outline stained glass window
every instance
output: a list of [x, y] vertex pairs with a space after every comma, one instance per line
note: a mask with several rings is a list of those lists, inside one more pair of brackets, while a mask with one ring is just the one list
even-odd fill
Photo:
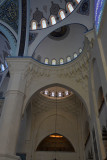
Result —
[[49, 59], [47, 57], [45, 60], [45, 64], [49, 64]]
[[31, 25], [31, 29], [34, 30], [38, 29], [37, 28], [37, 22], [36, 21], [32, 21]]
[[71, 61], [71, 57], [69, 57], [71, 56], [67, 57], [67, 62], [70, 62]]
[[43, 20], [42, 18], [41, 23], [42, 28], [46, 28], [47, 26], [46, 20], [44, 18]]
[[62, 21], [65, 17], [65, 14], [63, 10], [60, 10], [59, 15]]
[[56, 65], [56, 59], [53, 59], [52, 61], [52, 65]]
[[71, 13], [74, 9], [71, 3], [68, 3], [67, 6], [68, 11]]
[[95, 24], [97, 33], [98, 33], [100, 26], [101, 21], [104, 8], [106, 0], [95, 0]]
[[60, 64], [63, 64], [64, 62], [64, 60], [62, 59], [60, 59]]
[[52, 26], [53, 25], [57, 24], [56, 23], [56, 21], [55, 16], [51, 16], [50, 18]]
[[80, 3], [81, 0], [76, 0], [77, 3]]

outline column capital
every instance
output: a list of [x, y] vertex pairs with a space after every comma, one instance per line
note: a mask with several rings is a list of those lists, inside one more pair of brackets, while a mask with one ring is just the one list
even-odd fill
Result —
[[27, 72], [27, 67], [29, 62], [26, 60], [26, 62], [24, 58], [15, 57], [17, 58], [13, 57], [15, 58], [11, 57], [7, 57], [9, 58], [6, 58], [6, 62], [7, 61], [10, 74], [19, 74], [20, 73], [25, 74], [26, 70]]
[[7, 93], [11, 91], [13, 92], [17, 91], [21, 93], [24, 93], [26, 82], [27, 70], [29, 62], [27, 59], [26, 62], [24, 58], [20, 58], [16, 57], [17, 58], [9, 57], [6, 59], [7, 61], [10, 74], [10, 79], [7, 91]]

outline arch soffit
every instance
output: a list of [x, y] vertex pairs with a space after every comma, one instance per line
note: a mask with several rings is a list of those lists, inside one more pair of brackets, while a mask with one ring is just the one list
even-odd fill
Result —
[[[55, 113], [54, 115], [50, 115], [47, 117], [46, 117], [39, 123], [38, 128], [36, 128], [34, 132], [34, 136], [33, 139], [34, 139], [33, 146], [35, 148], [37, 148], [38, 144], [46, 137], [51, 134], [55, 132], [54, 130], [52, 131], [51, 132], [46, 129], [46, 133], [45, 131], [44, 134], [43, 133], [41, 138], [39, 138], [38, 142], [36, 139], [38, 135], [40, 135], [40, 133], [39, 133], [41, 128], [47, 123], [48, 120], [49, 123], [53, 121], [51, 120], [49, 120], [55, 117]], [[66, 138], [70, 141], [68, 142], [71, 142], [75, 149], [76, 151], [76, 144], [74, 140], [73, 139], [72, 137], [72, 143], [71, 140], [70, 136], [67, 132], [63, 131], [63, 133], [61, 131], [59, 130], [58, 129], [57, 133], [62, 135], [62, 134], [64, 135], [62, 136], [68, 137]], [[65, 120], [68, 125], [69, 123], [69, 126], [73, 126], [71, 124], [75, 123], [72, 121], [72, 122], [66, 117], [64, 115], [58, 114], [58, 117], [62, 119], [63, 119], [63, 123]], [[75, 126], [74, 128], [74, 133], [75, 131]], [[36, 144], [35, 142], [36, 140]]]
[[[2, 32], [8, 40], [11, 48], [11, 53], [12, 55], [15, 54], [17, 42], [17, 40], [16, 33], [15, 35], [11, 28], [8, 27], [6, 23], [6, 27], [4, 24], [0, 24], [0, 32]], [[11, 30], [10, 31], [10, 29], [11, 29]]]

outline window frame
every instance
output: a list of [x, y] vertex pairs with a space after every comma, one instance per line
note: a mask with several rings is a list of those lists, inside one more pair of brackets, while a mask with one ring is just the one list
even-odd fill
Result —
[[[47, 27], [47, 22], [45, 18], [42, 18], [41, 20], [41, 25], [42, 29], [48, 28]], [[46, 27], [43, 27], [43, 23], [42, 22], [45, 21], [46, 23]]]
[[[36, 20], [32, 20], [31, 23], [31, 30], [37, 30], [37, 21]], [[32, 26], [35, 21], [36, 27], [36, 29], [33, 29], [33, 26]]]
[[[63, 9], [60, 9], [59, 13], [58, 13], [60, 17], [61, 20], [64, 20], [66, 18], [65, 13]], [[65, 17], [63, 18], [62, 18], [60, 13], [63, 12]]]
[[[66, 5], [67, 9], [69, 12], [70, 13], [71, 13], [75, 10], [74, 9], [71, 3], [69, 1]], [[70, 3], [73, 9], [71, 12], [68, 6]]]
[[[51, 25], [55, 25], [57, 23], [56, 21], [56, 18], [54, 15], [51, 15], [50, 18]], [[54, 17], [55, 18], [55, 22], [56, 22], [55, 24], [52, 24], [52, 17]]]

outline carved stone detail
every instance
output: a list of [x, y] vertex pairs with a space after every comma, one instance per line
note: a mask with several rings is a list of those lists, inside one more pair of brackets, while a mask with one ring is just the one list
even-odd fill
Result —
[[37, 21], [39, 24], [40, 22], [43, 17], [43, 13], [42, 12], [37, 9], [39, 8], [36, 8], [36, 10], [34, 14], [33, 15], [33, 19]]
[[[79, 83], [83, 84], [83, 88], [86, 88], [84, 87], [88, 86], [89, 67], [89, 58], [90, 60], [89, 52], [91, 48], [89, 44], [90, 44], [90, 43], [86, 37], [85, 42], [85, 46], [83, 52], [80, 56], [80, 57], [75, 60], [74, 62], [67, 64], [63, 66], [46, 66], [42, 64], [38, 63], [37, 64], [34, 60], [29, 66], [28, 64], [28, 68], [26, 72], [27, 72], [27, 88], [30, 84], [30, 81], [37, 77], [51, 77], [55, 75], [56, 76], [59, 78], [64, 78], [62, 77], [71, 78], [75, 77], [76, 82]], [[83, 82], [84, 80], [84, 84]]]
[[52, 5], [50, 9], [50, 15], [54, 15], [57, 16], [60, 9], [59, 5], [52, 2]]

